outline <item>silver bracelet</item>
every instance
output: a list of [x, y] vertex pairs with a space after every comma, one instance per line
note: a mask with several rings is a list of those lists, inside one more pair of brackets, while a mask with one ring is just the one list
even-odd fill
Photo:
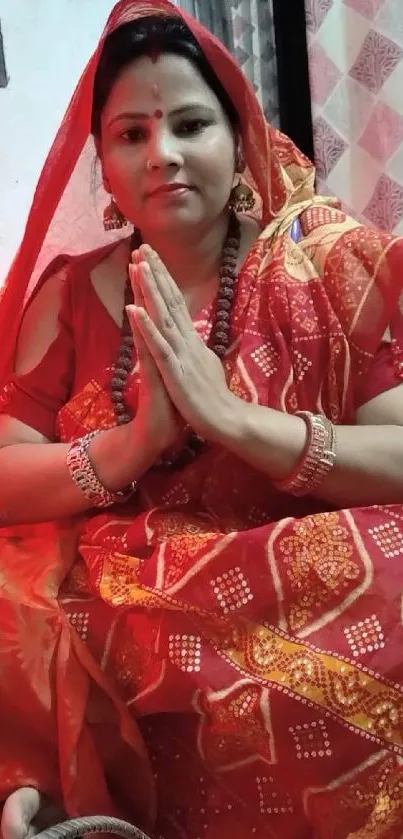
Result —
[[97, 430], [89, 433], [85, 436], [73, 442], [68, 451], [66, 461], [72, 480], [94, 507], [108, 507], [117, 503], [123, 503], [131, 498], [137, 490], [137, 482], [133, 482], [129, 487], [117, 492], [111, 492], [99, 481], [90, 459], [89, 452], [89, 446], [92, 441], [101, 431]]

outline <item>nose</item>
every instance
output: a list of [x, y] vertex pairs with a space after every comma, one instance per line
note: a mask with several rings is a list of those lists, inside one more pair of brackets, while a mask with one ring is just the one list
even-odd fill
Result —
[[149, 144], [147, 158], [147, 165], [149, 169], [164, 169], [170, 167], [182, 168], [183, 164], [183, 158], [178, 143], [178, 139], [170, 131], [162, 127], [155, 130]]

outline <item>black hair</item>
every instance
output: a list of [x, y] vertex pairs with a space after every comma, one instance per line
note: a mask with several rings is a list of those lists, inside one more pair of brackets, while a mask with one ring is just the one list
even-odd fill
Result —
[[186, 58], [193, 63], [199, 71], [206, 83], [215, 94], [220, 102], [230, 124], [234, 131], [239, 130], [240, 121], [236, 110], [228, 94], [207, 60], [197, 41], [188, 27], [179, 17], [156, 15], [149, 16], [124, 24], [111, 33], [106, 39], [96, 73], [95, 77], [91, 129], [95, 138], [99, 139], [101, 132], [101, 116], [114, 84], [123, 69], [135, 59], [155, 53], [160, 54], [175, 54]]

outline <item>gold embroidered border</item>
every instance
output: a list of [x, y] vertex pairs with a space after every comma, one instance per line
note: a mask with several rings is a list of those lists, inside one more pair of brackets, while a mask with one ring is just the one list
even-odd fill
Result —
[[388, 684], [369, 671], [339, 657], [328, 654], [290, 639], [284, 634], [265, 627], [245, 624], [243, 630], [234, 630], [232, 646], [221, 647], [214, 644], [218, 652], [240, 670], [256, 677], [261, 681], [274, 683], [284, 691], [320, 707], [361, 732], [368, 739], [380, 740], [392, 745], [395, 752], [403, 753], [403, 689], [398, 685]]

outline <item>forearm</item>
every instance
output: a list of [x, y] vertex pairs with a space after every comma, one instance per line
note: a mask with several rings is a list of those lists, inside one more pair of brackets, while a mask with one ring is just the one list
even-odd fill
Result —
[[[355, 506], [403, 502], [403, 426], [337, 426], [337, 463], [314, 494], [318, 497], [336, 506]], [[301, 459], [306, 443], [306, 424], [301, 417], [286, 414], [264, 407], [237, 400], [228, 414], [219, 437], [219, 442], [250, 464], [266, 474], [273, 480], [282, 480], [292, 474]]]
[[[20, 443], [0, 449], [0, 525], [5, 526], [12, 524], [47, 521], [79, 514], [91, 508], [91, 504], [73, 481], [65, 461], [70, 444], [42, 444]], [[150, 450], [142, 436], [131, 424], [108, 430], [93, 439], [90, 450], [91, 461], [99, 479], [110, 492], [119, 490], [141, 477], [151, 466], [158, 454]]]

